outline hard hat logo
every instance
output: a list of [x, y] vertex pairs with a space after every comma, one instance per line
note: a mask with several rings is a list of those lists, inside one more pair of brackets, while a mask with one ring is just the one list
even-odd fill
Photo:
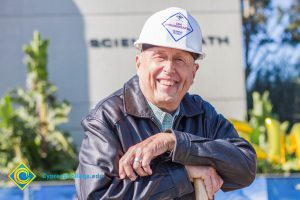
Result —
[[180, 13], [177, 13], [171, 16], [165, 21], [162, 24], [166, 29], [168, 32], [176, 42], [178, 41], [192, 32], [193, 32], [193, 29], [188, 20], [185, 16]]
[[178, 49], [193, 53], [196, 59], [200, 58], [201, 60], [204, 56], [202, 49], [202, 33], [199, 25], [195, 18], [184, 9], [175, 7], [171, 7], [164, 10], [158, 11], [148, 18], [143, 27], [139, 37], [137, 41], [135, 41], [134, 46], [141, 50], [143, 45], [143, 44], [147, 44]]
[[177, 15], [176, 16], [179, 21], [182, 21], [183, 17], [183, 16], [179, 14]]

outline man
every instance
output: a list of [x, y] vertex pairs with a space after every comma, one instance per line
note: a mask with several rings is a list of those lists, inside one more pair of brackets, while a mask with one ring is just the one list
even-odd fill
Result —
[[82, 174], [101, 174], [99, 179], [75, 179], [78, 199], [194, 199], [195, 197], [192, 181], [196, 178], [203, 179], [209, 198], [212, 199], [215, 192], [221, 188], [224, 192], [248, 186], [255, 179], [256, 163], [256, 157], [255, 152], [249, 143], [239, 137], [233, 126], [208, 103], [198, 96], [186, 93], [192, 84], [199, 66], [194, 60], [203, 58], [201, 29], [195, 19], [185, 10], [173, 7], [156, 13], [147, 20], [135, 45], [141, 52], [136, 58], [136, 65], [137, 75], [127, 82], [124, 87], [99, 103], [82, 122], [85, 133], [80, 152], [77, 173]]

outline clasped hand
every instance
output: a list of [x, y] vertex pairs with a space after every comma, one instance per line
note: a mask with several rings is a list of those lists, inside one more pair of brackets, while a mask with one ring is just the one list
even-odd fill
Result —
[[135, 145], [130, 147], [126, 153], [122, 157], [119, 161], [119, 175], [121, 179], [125, 178], [126, 176], [133, 181], [137, 178], [136, 175], [137, 174], [140, 176], [147, 176], [152, 174], [152, 169], [150, 168], [150, 164], [151, 160], [167, 151], [172, 150], [175, 145], [175, 135], [168, 133], [158, 133]]
[[[127, 176], [132, 181], [136, 180], [137, 175], [142, 176], [147, 176], [152, 174], [152, 169], [150, 168], [150, 164], [151, 160], [167, 151], [170, 151], [174, 149], [176, 139], [174, 135], [169, 133], [158, 133], [135, 145], [130, 147], [127, 152], [123, 155], [119, 161], [119, 175], [122, 180]], [[204, 184], [209, 198], [212, 199], [214, 194], [220, 189], [223, 184], [223, 181], [214, 168], [209, 166], [194, 166], [184, 165], [188, 173], [190, 181], [193, 181], [193, 179], [200, 178], [204, 180]]]

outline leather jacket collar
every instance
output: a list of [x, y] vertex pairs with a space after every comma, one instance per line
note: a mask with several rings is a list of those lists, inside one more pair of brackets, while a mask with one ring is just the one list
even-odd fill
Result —
[[[132, 115], [138, 117], [142, 117], [149, 118], [153, 115], [151, 109], [148, 104], [146, 99], [141, 90], [139, 86], [139, 79], [137, 75], [136, 75], [128, 81], [124, 86], [124, 98], [123, 102], [125, 112], [130, 115]], [[190, 117], [203, 113], [202, 104], [203, 100], [199, 97], [201, 102], [200, 106], [196, 106], [197, 104], [192, 102], [196, 101], [192, 96], [187, 93], [182, 100], [180, 104], [180, 111], [179, 115]]]

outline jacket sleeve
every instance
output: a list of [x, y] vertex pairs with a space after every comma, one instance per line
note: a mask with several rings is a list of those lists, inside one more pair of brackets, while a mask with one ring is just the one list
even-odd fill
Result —
[[256, 172], [256, 153], [252, 146], [245, 140], [239, 137], [232, 124], [221, 115], [216, 113], [216, 112], [212, 106], [205, 120], [204, 127], [205, 133], [194, 133], [182, 132], [174, 130], [170, 130], [176, 135], [176, 143], [172, 155], [172, 161], [183, 164], [194, 165], [205, 165], [214, 167], [222, 178], [224, 183], [221, 189], [224, 191], [228, 191], [248, 186], [253, 182]]
[[169, 199], [182, 196], [184, 194], [193, 192], [193, 186], [189, 181], [187, 173], [184, 167], [180, 164], [169, 161], [169, 163], [163, 162], [159, 162], [151, 165], [153, 172], [152, 176], [140, 177], [134, 181], [130, 181], [129, 179], [119, 179], [118, 170], [118, 166], [119, 158], [124, 154], [116, 133], [103, 122], [97, 119], [86, 118], [88, 119], [83, 120], [82, 125], [85, 131], [85, 136], [82, 143], [79, 155], [79, 165], [76, 172], [75, 184], [78, 198], [81, 200], [120, 199]]

